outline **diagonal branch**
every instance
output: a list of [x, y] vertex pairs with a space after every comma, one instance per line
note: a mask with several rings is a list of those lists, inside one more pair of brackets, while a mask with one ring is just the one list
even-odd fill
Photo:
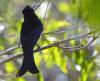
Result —
[[[81, 35], [73, 36], [65, 40], [63, 40], [59, 42], [53, 43], [53, 46], [66, 42], [75, 38], [83, 38], [90, 34], [90, 32], [86, 33]], [[16, 45], [12, 47], [0, 52], [0, 55], [5, 55], [5, 53], [9, 52], [19, 47], [20, 46]], [[57, 43], [57, 44], [56, 45], [56, 43]], [[52, 44], [51, 45], [52, 47]]]
[[[36, 50], [35, 49], [33, 53], [41, 51], [49, 48], [58, 46], [58, 45], [66, 42], [73, 39], [77, 38], [77, 39], [86, 37], [86, 36], [90, 34], [90, 32], [84, 34], [71, 37], [65, 40], [59, 41], [54, 43], [40, 48]], [[0, 60], [0, 64], [3, 64], [9, 61], [19, 58], [23, 56], [22, 53], [21, 51], [21, 53], [10, 55], [9, 56], [9, 57], [2, 60]]]
[[17, 46], [19, 45], [16, 45], [12, 47], [0, 52], [0, 56], [3, 55], [7, 54], [6, 53], [11, 51], [19, 47]]

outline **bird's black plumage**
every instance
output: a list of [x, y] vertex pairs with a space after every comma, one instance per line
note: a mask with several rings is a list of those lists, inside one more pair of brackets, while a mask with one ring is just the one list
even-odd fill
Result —
[[42, 31], [43, 31], [43, 26], [40, 20], [37, 16], [32, 8], [33, 7], [30, 7], [29, 5], [25, 7], [22, 12], [24, 17], [24, 21], [22, 25], [20, 36], [21, 44], [22, 44], [23, 54], [24, 56], [22, 65], [19, 71], [16, 76], [19, 77], [23, 75], [28, 71], [34, 74], [39, 73], [39, 71], [35, 64], [34, 60], [33, 49], [36, 44], [36, 43], [38, 40], [40, 36]]

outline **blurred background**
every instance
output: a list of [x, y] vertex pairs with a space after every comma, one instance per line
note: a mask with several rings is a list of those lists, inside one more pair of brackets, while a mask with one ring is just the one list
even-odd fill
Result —
[[[99, 33], [100, 27], [100, 0], [0, 0], [0, 81], [100, 81], [100, 35], [100, 31]], [[64, 40], [71, 37], [84, 34], [84, 33], [91, 32], [87, 38], [87, 36], [82, 38], [75, 38], [59, 45], [59, 46], [54, 47], [34, 53], [35, 57], [35, 60], [36, 64], [40, 71], [40, 74], [36, 75], [33, 75], [27, 72], [23, 77], [17, 78], [14, 76], [17, 72], [21, 65], [23, 57], [16, 57], [10, 60], [10, 61], [6, 59], [22, 54], [22, 49], [18, 46], [20, 38], [20, 31], [23, 20], [22, 9], [27, 5], [36, 6], [41, 3], [41, 5], [37, 8], [36, 13], [41, 20], [44, 26], [44, 30], [38, 42], [39, 46], [41, 47], [46, 46], [53, 43]], [[81, 45], [86, 45], [93, 37], [95, 38], [93, 42], [89, 45], [82, 49], [76, 50], [71, 49], [73, 50], [66, 49], [66, 47], [73, 47]], [[3, 52], [3, 51], [7, 49], [9, 49], [7, 51]], [[97, 31], [92, 32], [90, 31], [95, 30]], [[37, 47], [33, 48], [37, 50]]]

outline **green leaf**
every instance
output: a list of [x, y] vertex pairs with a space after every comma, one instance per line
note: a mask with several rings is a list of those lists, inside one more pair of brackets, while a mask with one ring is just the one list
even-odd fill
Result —
[[16, 68], [13, 62], [9, 62], [5, 64], [5, 70], [8, 74], [9, 73], [15, 72]]
[[70, 43], [71, 46], [75, 46], [76, 42], [75, 40], [71, 40]]
[[16, 80], [18, 81], [27, 81], [23, 78], [21, 77]]
[[59, 66], [61, 66], [62, 62], [62, 57], [60, 52], [58, 48], [56, 48], [55, 47], [53, 56], [55, 63]]
[[58, 10], [63, 13], [68, 13], [70, 10], [70, 5], [64, 2], [60, 2], [58, 5]]
[[60, 27], [66, 26], [70, 26], [70, 23], [66, 21], [62, 21], [53, 19], [51, 19], [48, 23], [45, 31], [48, 32], [54, 31], [58, 29]]
[[68, 73], [67, 69], [67, 65], [66, 58], [62, 58], [62, 63], [60, 67], [62, 72], [67, 73]]

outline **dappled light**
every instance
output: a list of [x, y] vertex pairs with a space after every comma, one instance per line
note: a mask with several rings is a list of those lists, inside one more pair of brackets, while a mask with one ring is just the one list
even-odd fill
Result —
[[[100, 0], [0, 0], [0, 81], [99, 81], [100, 79]], [[36, 65], [39, 70], [39, 73], [35, 74], [31, 74], [27, 69], [27, 72], [22, 76], [17, 78], [16, 75], [20, 68], [22, 63], [23, 55], [22, 47], [20, 39], [20, 34], [22, 26], [24, 19], [22, 12], [26, 5], [30, 5], [34, 10], [36, 14], [41, 21], [43, 25], [43, 31], [37, 43], [34, 48], [32, 53], [34, 54], [34, 60]], [[36, 32], [35, 35], [29, 37], [33, 38], [36, 36]], [[32, 27], [36, 26], [34, 23]], [[29, 40], [30, 42], [30, 39], [26, 39]], [[31, 65], [30, 63], [29, 66]]]

